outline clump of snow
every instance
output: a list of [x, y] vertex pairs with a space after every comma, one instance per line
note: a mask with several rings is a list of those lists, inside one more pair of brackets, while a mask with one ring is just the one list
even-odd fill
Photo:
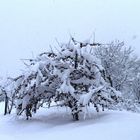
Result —
[[[139, 129], [140, 131], [140, 114], [137, 114], [128, 112], [108, 111], [97, 113], [90, 109], [87, 110], [93, 115], [87, 117], [86, 121], [82, 119], [76, 123], [69, 119], [70, 115], [69, 110], [67, 110], [67, 115], [64, 108], [51, 108], [46, 115], [46, 109], [42, 108], [34, 117], [33, 119], [26, 121], [23, 117], [17, 118], [16, 119], [15, 114], [5, 116], [1, 115], [0, 116], [0, 139], [3, 140], [19, 140], [31, 139], [35, 140], [42, 139], [54, 140], [58, 139], [63, 140], [76, 140], [78, 139], [83, 140], [87, 139], [87, 140], [91, 139], [104, 140], [139, 140], [140, 136]], [[3, 108], [4, 104], [0, 103], [0, 108]], [[2, 110], [0, 110], [0, 114], [3, 114]]]
[[86, 105], [88, 105], [91, 99], [94, 95], [95, 94], [99, 91], [104, 88], [104, 86], [100, 86], [100, 87], [94, 89], [90, 89], [88, 93], [84, 94], [81, 96], [79, 101], [80, 103], [81, 104], [85, 106]]
[[73, 87], [71, 86], [69, 81], [65, 82], [67, 81], [64, 81], [60, 88], [56, 91], [59, 91], [61, 93], [71, 93], [69, 94], [74, 95], [74, 91], [75, 91]]

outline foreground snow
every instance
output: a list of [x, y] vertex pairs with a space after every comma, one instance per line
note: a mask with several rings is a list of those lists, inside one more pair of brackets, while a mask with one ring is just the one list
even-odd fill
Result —
[[23, 118], [17, 118], [14, 114], [6, 116], [2, 116], [2, 103], [0, 106], [0, 139], [3, 140], [32, 140], [30, 139], [37, 140], [41, 139], [52, 140], [90, 140], [88, 139], [95, 140], [139, 140], [140, 138], [140, 114], [136, 114], [128, 112], [105, 111], [105, 112], [90, 114], [85, 121], [82, 117], [79, 122], [72, 122], [70, 113], [66, 112], [66, 110], [59, 108], [60, 109], [53, 108], [48, 110], [44, 109], [40, 110], [33, 118], [27, 121]]

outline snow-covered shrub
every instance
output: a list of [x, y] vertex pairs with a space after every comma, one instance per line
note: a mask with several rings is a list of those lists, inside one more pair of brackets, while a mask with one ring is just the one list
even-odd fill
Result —
[[49, 107], [53, 101], [58, 105], [63, 107], [69, 107], [73, 116], [74, 120], [79, 120], [79, 113], [83, 111], [85, 107], [92, 105], [98, 112], [100, 107], [104, 110], [105, 107], [109, 107], [112, 103], [117, 102], [116, 90], [111, 87], [105, 82], [103, 74], [104, 69], [101, 64], [100, 60], [96, 58], [93, 54], [94, 48], [87, 44], [85, 48], [79, 43], [76, 44], [71, 41], [67, 44], [63, 44], [58, 51], [49, 51], [45, 53], [40, 54], [36, 59], [30, 60], [30, 64], [22, 75], [16, 81], [16, 87], [15, 89], [16, 93], [15, 98], [16, 96], [16, 102], [17, 114], [20, 115], [25, 112], [27, 119], [32, 116], [32, 112], [36, 112], [37, 109], [41, 107], [45, 102]]

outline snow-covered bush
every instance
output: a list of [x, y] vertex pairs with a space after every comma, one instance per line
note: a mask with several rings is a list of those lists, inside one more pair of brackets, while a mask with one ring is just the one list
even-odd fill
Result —
[[67, 44], [62, 44], [57, 51], [49, 51], [45, 53], [40, 54], [36, 59], [30, 59], [30, 63], [25, 71], [25, 73], [16, 79], [15, 83], [14, 96], [15, 94], [17, 114], [20, 115], [25, 112], [27, 119], [32, 116], [32, 112], [37, 112], [35, 111], [46, 103], [49, 107], [53, 101], [58, 105], [64, 107], [69, 107], [71, 111], [74, 120], [79, 120], [79, 113], [84, 111], [84, 108], [88, 106], [94, 106], [97, 112], [102, 107], [103, 111], [105, 107], [108, 107], [115, 102], [117, 102], [117, 98], [118, 96], [116, 90], [111, 87], [105, 82], [103, 74], [104, 69], [101, 64], [100, 60], [93, 55], [94, 49], [93, 47], [87, 44], [86, 47], [81, 45], [81, 43], [75, 43], [71, 41]]

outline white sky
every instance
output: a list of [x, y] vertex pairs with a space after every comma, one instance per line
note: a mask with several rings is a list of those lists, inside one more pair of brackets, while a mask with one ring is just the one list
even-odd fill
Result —
[[113, 40], [118, 39], [122, 41], [125, 41], [128, 46], [132, 46], [136, 49], [136, 53], [140, 55], [139, 41], [140, 43], [140, 0], [0, 0], [0, 76], [7, 76], [11, 75], [14, 76], [19, 73], [23, 66], [22, 62], [19, 60], [22, 58], [31, 58], [33, 53], [35, 55], [47, 49], [50, 44], [54, 44], [56, 37], [60, 42], [67, 41], [71, 33], [75, 38], [79, 40], [83, 40], [88, 39], [95, 31], [96, 35], [96, 41], [103, 43], [111, 42]]

